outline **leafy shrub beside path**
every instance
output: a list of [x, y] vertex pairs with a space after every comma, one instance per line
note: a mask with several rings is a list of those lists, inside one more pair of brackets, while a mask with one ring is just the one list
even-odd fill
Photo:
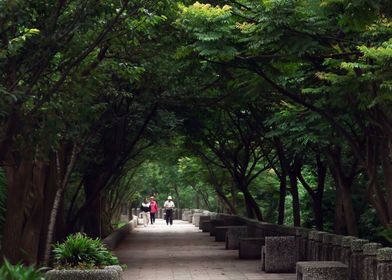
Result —
[[13, 265], [9, 262], [5, 259], [0, 269], [0, 279], [9, 280], [44, 280], [44, 278], [41, 272], [33, 267], [29, 266], [29, 267], [24, 266], [23, 264], [19, 264]]
[[69, 235], [63, 243], [55, 245], [53, 250], [56, 268], [61, 269], [85, 269], [102, 268], [106, 266], [119, 264], [118, 260], [102, 243], [100, 239], [93, 239], [81, 233], [77, 233], [73, 235]]

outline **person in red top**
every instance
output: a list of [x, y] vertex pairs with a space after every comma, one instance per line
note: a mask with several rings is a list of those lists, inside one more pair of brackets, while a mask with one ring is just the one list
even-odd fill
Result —
[[151, 224], [155, 223], [155, 216], [158, 211], [158, 205], [156, 201], [154, 200], [154, 196], [151, 196], [150, 199], [150, 207], [151, 205], [150, 216]]

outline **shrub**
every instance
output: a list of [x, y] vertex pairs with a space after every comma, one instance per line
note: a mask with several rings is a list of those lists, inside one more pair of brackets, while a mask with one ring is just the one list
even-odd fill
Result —
[[34, 267], [27, 267], [21, 264], [12, 265], [6, 260], [5, 259], [3, 264], [0, 268], [0, 279], [13, 280], [44, 280], [44, 278], [40, 271], [35, 269]]
[[82, 269], [101, 268], [105, 266], [119, 264], [118, 260], [102, 243], [99, 239], [92, 239], [81, 233], [76, 233], [76, 234], [68, 236], [64, 242], [60, 244], [56, 244], [53, 249], [56, 268], [65, 269], [72, 269], [70, 268]]

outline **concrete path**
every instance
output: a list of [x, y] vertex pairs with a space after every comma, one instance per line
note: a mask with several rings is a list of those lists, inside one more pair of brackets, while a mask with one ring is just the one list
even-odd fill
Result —
[[115, 253], [119, 258], [121, 263], [129, 266], [124, 272], [124, 280], [197, 280], [243, 280], [247, 279], [252, 280], [296, 280], [295, 274], [267, 274], [260, 271], [260, 261], [256, 260], [238, 260], [238, 250], [224, 250], [224, 243], [214, 241], [214, 237], [210, 237], [208, 233], [203, 233], [193, 225], [187, 222], [175, 220], [173, 226], [167, 226], [163, 220], [157, 220], [156, 224], [146, 227], [140, 226], [134, 231], [129, 236], [117, 249]]

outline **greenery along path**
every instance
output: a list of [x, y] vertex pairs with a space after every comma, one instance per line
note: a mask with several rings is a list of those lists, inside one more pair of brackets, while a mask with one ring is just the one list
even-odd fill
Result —
[[238, 260], [238, 250], [225, 250], [222, 242], [215, 242], [213, 237], [210, 237], [208, 233], [203, 233], [193, 225], [187, 222], [175, 220], [173, 226], [167, 226], [162, 220], [158, 220], [156, 224], [145, 227], [139, 227], [119, 246], [115, 253], [119, 258], [121, 263], [127, 264], [128, 268], [124, 271], [124, 279], [175, 280], [219, 280], [232, 279], [243, 280], [248, 279], [257, 280], [292, 280], [296, 279], [294, 274], [267, 274], [260, 271], [260, 261], [254, 260]]
[[0, 259], [7, 258], [11, 263], [44, 264], [48, 262], [52, 245], [72, 233], [82, 231], [91, 237], [105, 237], [115, 229], [124, 206], [139, 207], [144, 196], [154, 194], [161, 208], [168, 195], [172, 195], [177, 207], [197, 208], [246, 216], [273, 223], [307, 227], [362, 237], [388, 245], [392, 243], [392, 0], [259, 0], [178, 1], [166, 0], [57, 0], [0, 1]]

